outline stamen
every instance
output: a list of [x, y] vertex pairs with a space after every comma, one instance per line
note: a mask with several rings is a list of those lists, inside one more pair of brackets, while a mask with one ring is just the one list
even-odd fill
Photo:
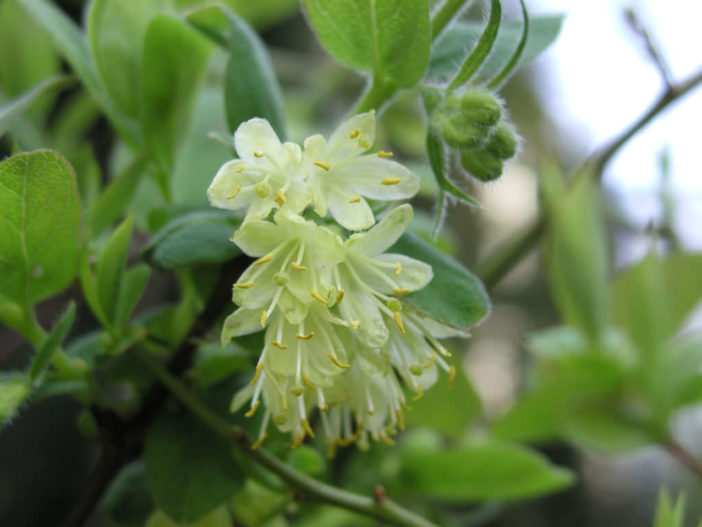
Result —
[[424, 369], [426, 369], [434, 365], [436, 358], [436, 354], [433, 352], [432, 352], [430, 360], [421, 367]]
[[391, 152], [386, 152], [381, 150], [377, 152], [377, 156], [380, 158], [389, 158], [393, 157], [394, 154]]
[[256, 266], [261, 265], [268, 262], [272, 260], [273, 256], [273, 253], [269, 253], [254, 262], [253, 265]]
[[233, 287], [243, 289], [247, 289], [253, 287], [254, 283], [255, 282], [248, 281], [250, 282], [239, 283], [235, 283], [234, 282]]
[[264, 155], [264, 153], [259, 151], [254, 151], [253, 154], [256, 158], [262, 158]]
[[263, 329], [265, 327], [267, 320], [268, 316], [268, 312], [265, 310], [264, 309], [261, 313], [260, 320], [260, 325]]
[[267, 437], [267, 433], [264, 432], [251, 446], [251, 450], [255, 450], [261, 446], [264, 441]]
[[360, 196], [356, 195], [349, 199], [349, 203], [359, 203], [361, 200]]
[[400, 178], [385, 178], [381, 180], [381, 184], [384, 185], [389, 186], [398, 184], [402, 181], [401, 180]]
[[411, 289], [405, 289], [393, 288], [392, 290], [394, 294], [399, 295], [404, 295], [412, 292]]
[[281, 206], [287, 202], [286, 198], [282, 190], [278, 189], [276, 192], [276, 198], [273, 200]]
[[293, 269], [301, 271], [306, 271], [308, 268], [295, 262], [293, 262], [290, 264]]
[[241, 189], [241, 187], [240, 185], [236, 185], [230, 195], [225, 198], [228, 200], [230, 200], [236, 198], [239, 193]]
[[330, 166], [328, 163], [320, 161], [315, 161], [313, 164], [318, 167], [324, 169], [322, 170], [328, 171], [330, 170]]
[[309, 334], [305, 335], [300, 334], [296, 334], [296, 337], [301, 340], [307, 340], [311, 339], [314, 335], [314, 333], [312, 330]]
[[350, 133], [349, 137], [350, 139], [354, 139], [360, 136], [360, 129], [355, 129]]
[[381, 438], [382, 442], [389, 446], [393, 446], [395, 445], [395, 441], [393, 441], [385, 432], [381, 432], [380, 431], [379, 436]]
[[261, 371], [263, 367], [263, 363], [262, 361], [257, 364], [255, 371], [255, 375], [250, 382], [251, 385], [254, 385], [258, 380], [261, 373]]
[[329, 305], [328, 304], [327, 300], [322, 297], [317, 291], [313, 290], [310, 293], [312, 297], [325, 305]]
[[236, 167], [235, 172], [238, 173], [239, 173], [243, 171], [244, 169], [244, 165], [242, 164], [240, 164]]
[[351, 365], [340, 362], [336, 356], [331, 352], [328, 355], [334, 364], [343, 369], [347, 369], [351, 367], [349, 366]]
[[311, 381], [309, 377], [306, 373], [302, 373], [302, 378], [304, 382], [308, 387], [309, 389], [314, 390], [316, 389], [316, 387]]
[[402, 273], [403, 269], [401, 263], [398, 262], [396, 265], [395, 270], [395, 274], [398, 276]]
[[311, 427], [307, 418], [303, 418], [301, 421], [303, 428], [308, 435], [312, 438], [316, 438], [314, 432]]
[[411, 406], [407, 405], [404, 399], [400, 399], [400, 404], [404, 410], [409, 411], [411, 410]]
[[393, 316], [395, 322], [398, 327], [403, 335], [407, 334], [406, 333], [403, 322], [402, 318], [399, 311], [396, 311]]
[[450, 389], [455, 379], [456, 373], [456, 369], [454, 365], [451, 365], [449, 369], [448, 376], [447, 387]]
[[244, 414], [245, 417], [249, 418], [253, 416], [260, 405], [260, 400], [258, 400], [252, 405], [251, 409]]
[[271, 344], [282, 350], [288, 349], [287, 348], [288, 346], [281, 343], [277, 341], [273, 341]]
[[339, 289], [336, 300], [336, 304], [340, 304], [344, 297], [344, 295], [345, 293], [343, 289]]
[[[319, 389], [317, 391], [318, 403], [318, 407], [321, 412], [326, 412], [330, 409], [329, 408], [325, 401], [323, 390]], [[321, 416], [324, 422], [325, 428], [327, 428], [327, 424], [325, 416]], [[326, 434], [329, 435], [329, 433]]]
[[397, 416], [398, 428], [401, 430], [405, 430], [404, 416], [403, 415], [402, 411], [398, 409], [398, 410], [395, 411], [396, 418]]
[[294, 449], [300, 446], [305, 437], [305, 435], [304, 430], [301, 435], [294, 439], [294, 440], [290, 446], [291, 449]]
[[422, 386], [419, 383], [416, 387], [417, 393], [413, 398], [412, 396], [412, 400], [419, 400], [424, 394]]

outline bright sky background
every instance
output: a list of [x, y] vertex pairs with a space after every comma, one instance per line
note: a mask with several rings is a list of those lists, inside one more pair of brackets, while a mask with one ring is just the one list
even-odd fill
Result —
[[[562, 12], [568, 14], [557, 42], [538, 61], [539, 71], [546, 73], [543, 98], [546, 108], [585, 154], [616, 134], [642, 114], [664, 89], [660, 75], [646, 54], [644, 45], [624, 21], [623, 8], [630, 5], [635, 8], [670, 65], [675, 80], [682, 80], [702, 67], [702, 32], [698, 23], [702, 18], [702, 3], [698, 0], [530, 0], [532, 14]], [[620, 196], [627, 212], [642, 228], [657, 214], [658, 155], [664, 145], [670, 144], [672, 154], [672, 172], [679, 214], [676, 223], [684, 244], [691, 248], [702, 249], [702, 183], [701, 152], [702, 86], [667, 111], [637, 137], [613, 160], [605, 177], [606, 187]]]

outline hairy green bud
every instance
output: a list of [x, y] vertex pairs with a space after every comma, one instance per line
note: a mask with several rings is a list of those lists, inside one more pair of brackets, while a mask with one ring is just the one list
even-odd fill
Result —
[[501, 159], [505, 160], [514, 157], [517, 151], [518, 143], [517, 137], [510, 125], [503, 121], [495, 129], [493, 134], [488, 141], [486, 145], [486, 149], [494, 153]]
[[503, 163], [499, 156], [490, 150], [484, 149], [476, 150], [464, 150], [461, 154], [461, 160], [463, 168], [469, 172], [473, 176], [482, 181], [486, 182], [495, 180], [500, 177], [503, 171]]
[[455, 148], [461, 149], [475, 147], [481, 144], [487, 138], [489, 131], [484, 128], [469, 121], [459, 114], [452, 117], [446, 120], [441, 131], [442, 137], [446, 143]]
[[502, 105], [491, 94], [485, 91], [471, 91], [464, 93], [461, 99], [461, 111], [463, 116], [469, 121], [481, 126], [485, 126], [489, 127], [494, 126], [499, 122], [502, 116]]

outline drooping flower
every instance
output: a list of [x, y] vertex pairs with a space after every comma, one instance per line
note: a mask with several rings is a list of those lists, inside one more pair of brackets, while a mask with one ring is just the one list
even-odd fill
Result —
[[300, 148], [297, 144], [290, 142], [281, 143], [268, 121], [260, 118], [254, 118], [241, 124], [234, 134], [234, 145], [239, 157], [224, 164], [217, 173], [207, 192], [210, 204], [219, 208], [234, 210], [248, 208], [244, 221], [265, 218], [275, 208], [294, 214], [299, 214], [311, 200], [304, 180], [305, 176], [302, 165], [302, 156]]
[[322, 135], [312, 135], [304, 141], [303, 163], [308, 173], [308, 183], [315, 212], [324, 217], [328, 210], [334, 219], [346, 229], [356, 231], [370, 228], [374, 222], [373, 213], [365, 198], [381, 200], [398, 200], [412, 197], [419, 190], [419, 179], [402, 165], [388, 159], [393, 154], [381, 151], [375, 154], [363, 155], [373, 144], [375, 132], [375, 112], [371, 111], [353, 117], [338, 128], [327, 142]]

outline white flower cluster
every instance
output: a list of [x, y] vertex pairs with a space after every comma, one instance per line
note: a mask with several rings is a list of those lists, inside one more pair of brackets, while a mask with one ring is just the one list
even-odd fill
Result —
[[[405, 204], [392, 209], [378, 224], [366, 199], [395, 200], [410, 198], [418, 191], [419, 179], [385, 152], [364, 155], [374, 141], [375, 115], [370, 111], [347, 120], [327, 141], [319, 134], [305, 139], [303, 151], [296, 143], [281, 143], [268, 122], [257, 118], [241, 124], [233, 140], [239, 157], [223, 165], [207, 192], [212, 205], [228, 209], [247, 209], [244, 221], [232, 239], [248, 256], [258, 258], [233, 286], [233, 301], [240, 307], [226, 319], [222, 333], [223, 345], [235, 337], [266, 329], [265, 343], [251, 384], [236, 394], [231, 407], [234, 412], [251, 401], [246, 416], [253, 416], [263, 401], [265, 413], [256, 447], [264, 440], [270, 419], [282, 431], [292, 433], [294, 447], [314, 433], [307, 418], [316, 406], [332, 452], [338, 446], [358, 441], [364, 447], [369, 438], [392, 443], [391, 436], [403, 427], [403, 413], [407, 405], [401, 381], [419, 397], [437, 380], [437, 364], [448, 373], [450, 381], [456, 371], [442, 359], [450, 355], [437, 339], [458, 333], [418, 314], [400, 300], [402, 296], [425, 286], [433, 278], [431, 266], [406, 256], [384, 252], [398, 240], [412, 219], [412, 206]], [[329, 228], [303, 218], [301, 214], [310, 203], [321, 218], [329, 212], [337, 223], [349, 231], [360, 231], [343, 238], [338, 227]]]

